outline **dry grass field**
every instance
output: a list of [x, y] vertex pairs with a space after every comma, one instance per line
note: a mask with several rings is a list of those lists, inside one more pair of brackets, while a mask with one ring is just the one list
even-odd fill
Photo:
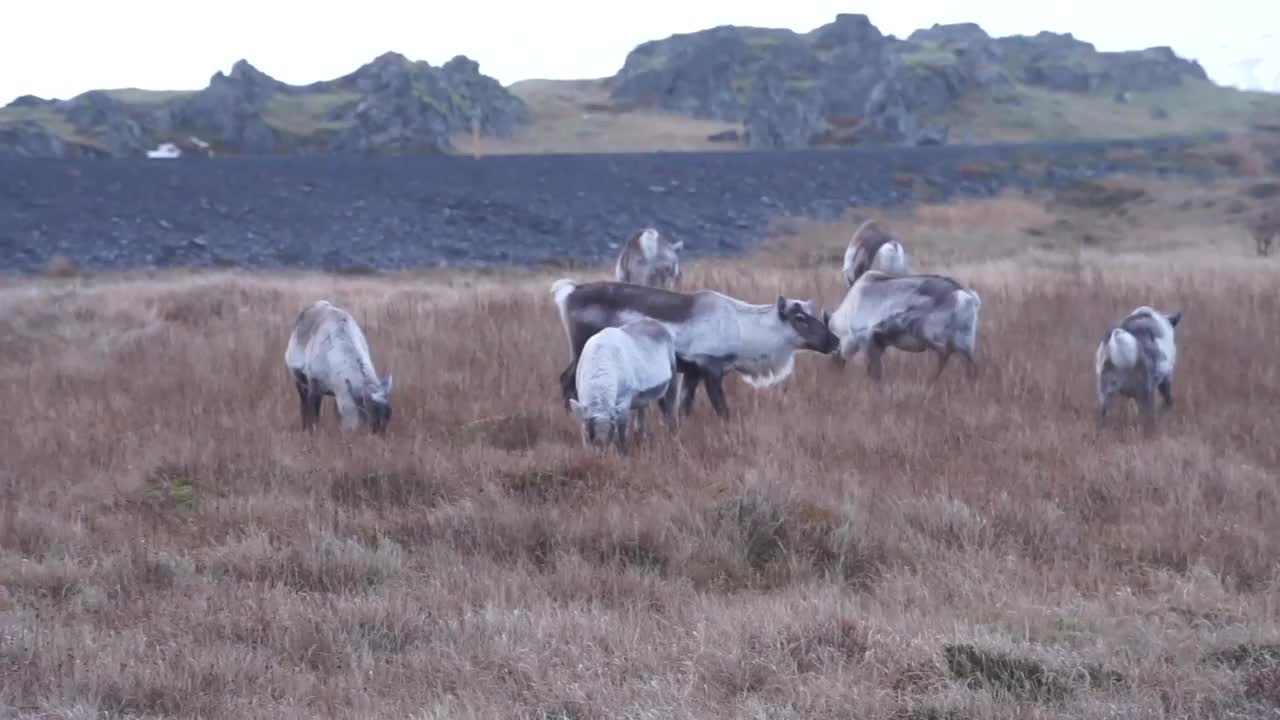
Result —
[[[557, 274], [539, 270], [373, 277], [204, 273], [7, 280], [0, 292], [0, 717], [381, 718], [878, 718], [948, 720], [991, 718], [1276, 718], [1280, 702], [1280, 263], [1252, 257], [1252, 242], [1219, 214], [1232, 187], [1151, 186], [1118, 217], [1068, 207], [1062, 199], [1011, 197], [884, 215], [911, 251], [915, 270], [949, 272], [980, 291], [979, 377], [972, 386], [955, 363], [932, 391], [925, 384], [932, 358], [889, 353], [883, 390], [870, 387], [860, 360], [839, 372], [827, 357], [801, 355], [793, 378], [766, 391], [727, 381], [733, 421], [720, 424], [703, 395], [675, 438], [661, 427], [627, 459], [587, 451], [559, 401], [557, 377], [569, 352], [547, 289]], [[318, 434], [304, 436], [282, 352], [293, 320], [303, 305], [323, 296], [351, 309], [367, 330], [379, 373], [394, 372], [394, 418], [385, 438], [340, 434], [328, 399]], [[1099, 435], [1093, 427], [1093, 351], [1107, 326], [1141, 303], [1183, 310], [1173, 410], [1160, 416], [1156, 437], [1143, 439], [1130, 404]], [[749, 258], [692, 263], [688, 281], [766, 303], [782, 292], [833, 307], [842, 293], [838, 256], [859, 214], [843, 223], [780, 222], [776, 240]]]

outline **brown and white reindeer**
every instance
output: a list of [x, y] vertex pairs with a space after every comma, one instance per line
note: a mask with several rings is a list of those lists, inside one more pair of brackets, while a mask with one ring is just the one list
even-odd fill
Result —
[[383, 433], [391, 419], [392, 410], [389, 398], [393, 380], [390, 374], [383, 380], [379, 380], [372, 362], [367, 341], [356, 320], [345, 310], [324, 299], [305, 308], [297, 317], [285, 351], [285, 364], [291, 373], [299, 396], [303, 430], [313, 430], [318, 423], [323, 397], [334, 397], [342, 429], [349, 432], [364, 423], [375, 434]]
[[1116, 397], [1131, 398], [1137, 403], [1143, 422], [1144, 432], [1149, 435], [1154, 431], [1155, 395], [1159, 393], [1167, 409], [1173, 405], [1172, 384], [1176, 358], [1175, 329], [1183, 317], [1183, 312], [1164, 313], [1147, 306], [1139, 306], [1107, 332], [1095, 351], [1095, 369], [1097, 385], [1097, 425], [1101, 429], [1111, 404]]
[[628, 283], [612, 282], [593, 282], [581, 284], [566, 278], [555, 281], [551, 289], [571, 350], [571, 361], [559, 378], [566, 407], [577, 396], [576, 371], [585, 342], [605, 327], [617, 327], [640, 318], [649, 318], [663, 324], [673, 336], [677, 367], [681, 376], [680, 413], [688, 416], [698, 384], [705, 382], [707, 394], [718, 416], [727, 421], [729, 413], [723, 390], [723, 376], [738, 371], [754, 387], [766, 387], [784, 380], [793, 370], [795, 352], [802, 350], [829, 353], [838, 348], [838, 340], [814, 314], [811, 302], [778, 297], [777, 303], [751, 304], [711, 290], [683, 293]]
[[976, 375], [977, 367], [974, 356], [981, 300], [978, 294], [949, 277], [931, 274], [893, 275], [877, 270], [871, 270], [862, 274], [850, 288], [834, 313], [823, 319], [840, 341], [838, 360], [840, 365], [859, 351], [866, 351], [869, 377], [878, 382], [882, 376], [882, 356], [889, 347], [912, 353], [931, 351], [937, 354], [938, 361], [930, 382], [936, 381], [954, 352], [959, 352], [967, 360], [970, 378]]
[[853, 234], [844, 255], [842, 270], [846, 283], [846, 287], [851, 287], [863, 273], [873, 269], [888, 273], [901, 275], [909, 272], [906, 253], [902, 243], [873, 219], [868, 219], [859, 226]]
[[617, 281], [657, 287], [672, 290], [678, 289], [682, 278], [681, 274], [679, 253], [683, 248], [683, 241], [671, 242], [655, 229], [650, 227], [641, 230], [635, 234], [624, 244], [615, 264], [615, 277]]

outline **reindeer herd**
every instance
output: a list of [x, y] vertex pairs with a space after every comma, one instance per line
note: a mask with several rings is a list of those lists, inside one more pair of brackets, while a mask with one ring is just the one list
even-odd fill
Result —
[[[811, 300], [778, 296], [775, 303], [755, 304], [713, 290], [681, 291], [680, 253], [684, 243], [670, 241], [653, 228], [642, 229], [623, 245], [615, 266], [615, 280], [580, 283], [565, 277], [552, 283], [551, 294], [569, 344], [571, 359], [559, 378], [565, 407], [580, 423], [584, 445], [627, 452], [632, 424], [643, 437], [647, 407], [656, 402], [668, 428], [674, 429], [677, 415], [688, 416], [698, 387], [702, 385], [715, 412], [723, 421], [731, 418], [723, 387], [725, 376], [735, 372], [755, 388], [773, 386], [792, 374], [797, 351], [832, 355], [839, 367], [860, 351], [866, 356], [868, 376], [878, 384], [882, 379], [882, 357], [888, 348], [913, 353], [932, 351], [938, 359], [929, 383], [936, 382], [953, 354], [960, 353], [972, 379], [979, 370], [974, 356], [981, 303], [978, 293], [946, 275], [910, 273], [904, 244], [872, 219], [855, 230], [841, 264], [847, 292], [834, 312], [817, 313]], [[378, 378], [365, 336], [350, 313], [322, 299], [300, 312], [288, 341], [284, 359], [299, 396], [303, 430], [316, 428], [323, 397], [333, 397], [343, 430], [365, 426], [376, 434], [384, 433], [391, 419], [392, 377]], [[1172, 385], [1176, 354], [1174, 334], [1183, 312], [1164, 313], [1144, 304], [1107, 330], [1095, 353], [1098, 428], [1117, 398], [1136, 401], [1146, 434], [1154, 432], [1155, 398], [1158, 393], [1167, 409], [1173, 404]]]

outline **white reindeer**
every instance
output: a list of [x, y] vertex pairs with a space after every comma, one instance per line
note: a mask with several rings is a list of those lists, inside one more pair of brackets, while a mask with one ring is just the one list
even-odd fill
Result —
[[297, 318], [285, 351], [285, 362], [293, 377], [300, 400], [303, 430], [311, 430], [318, 424], [323, 396], [334, 397], [342, 429], [349, 432], [365, 422], [375, 434], [384, 433], [393, 413], [389, 399], [393, 381], [390, 373], [382, 382], [378, 379], [364, 334], [351, 314], [326, 300], [320, 300], [304, 309]]
[[584, 345], [576, 371], [576, 381], [580, 399], [570, 399], [571, 411], [582, 423], [584, 445], [592, 446], [615, 445], [620, 453], [626, 453], [631, 412], [635, 410], [637, 431], [642, 437], [645, 433], [645, 413], [648, 404], [657, 400], [665, 418], [670, 422], [675, 385], [674, 378], [676, 360], [672, 335], [661, 323], [644, 317], [617, 327], [608, 327], [591, 336]]
[[930, 382], [936, 381], [953, 352], [960, 352], [968, 362], [970, 377], [975, 376], [977, 369], [974, 354], [981, 300], [976, 292], [961, 285], [952, 278], [933, 274], [894, 275], [871, 269], [861, 275], [849, 289], [835, 313], [824, 317], [826, 324], [840, 339], [839, 362], [843, 362], [862, 349], [867, 353], [868, 373], [874, 382], [882, 378], [882, 357], [885, 350], [891, 347], [907, 352], [917, 353], [932, 349], [938, 356], [938, 363]]
[[1143, 420], [1144, 431], [1149, 435], [1154, 431], [1155, 395], [1158, 391], [1167, 409], [1173, 405], [1172, 382], [1176, 359], [1175, 328], [1184, 316], [1180, 310], [1167, 314], [1146, 306], [1139, 306], [1115, 326], [1111, 327], [1095, 351], [1095, 371], [1097, 383], [1097, 424], [1101, 430], [1112, 401], [1117, 396], [1133, 399], [1137, 404]]
[[705, 380], [707, 394], [717, 414], [724, 420], [730, 418], [722, 384], [725, 373], [738, 371], [755, 388], [773, 385], [788, 377], [794, 366], [794, 354], [803, 349], [827, 354], [838, 349], [838, 340], [814, 314], [812, 303], [779, 296], [776, 303], [751, 304], [708, 289], [688, 294], [628, 283], [610, 282], [576, 283], [567, 277], [552, 284], [552, 291], [570, 347], [572, 359], [561, 375], [562, 394], [567, 406], [576, 391], [576, 367], [587, 339], [605, 327], [617, 327], [638, 318], [650, 318], [663, 324], [672, 334], [681, 382], [681, 414], [689, 414], [698, 384]]
[[670, 242], [655, 229], [650, 227], [637, 232], [624, 245], [615, 264], [615, 280], [625, 282], [675, 290], [679, 287], [681, 279], [679, 253], [683, 248], [683, 241]]

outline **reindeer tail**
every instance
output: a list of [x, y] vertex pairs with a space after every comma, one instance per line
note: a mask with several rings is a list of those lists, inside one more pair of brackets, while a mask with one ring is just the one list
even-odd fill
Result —
[[1125, 369], [1134, 367], [1138, 361], [1138, 346], [1137, 339], [1130, 333], [1121, 328], [1114, 328], [1109, 334], [1105, 342], [1107, 359], [1116, 367]]
[[577, 286], [577, 282], [570, 278], [562, 278], [555, 281], [551, 286], [551, 293], [557, 306], [563, 309], [568, 297]]

